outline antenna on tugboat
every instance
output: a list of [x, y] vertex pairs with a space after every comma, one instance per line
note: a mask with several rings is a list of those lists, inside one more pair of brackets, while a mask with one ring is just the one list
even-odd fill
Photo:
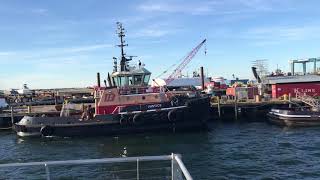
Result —
[[126, 55], [124, 51], [124, 47], [129, 45], [127, 44], [125, 44], [125, 39], [124, 41], [125, 34], [125, 30], [122, 25], [122, 23], [118, 22], [116, 22], [118, 30], [117, 33], [120, 38], [120, 45], [116, 45], [121, 48], [121, 54], [120, 67], [120, 71], [128, 71], [127, 66], [126, 67], [127, 61], [129, 61], [133, 59], [131, 58], [132, 59], [124, 57], [126, 56]]

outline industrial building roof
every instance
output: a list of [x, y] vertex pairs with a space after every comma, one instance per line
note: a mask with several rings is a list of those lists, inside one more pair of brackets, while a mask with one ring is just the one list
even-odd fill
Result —
[[294, 83], [299, 83], [316, 82], [320, 82], [320, 76], [318, 75], [314, 75], [310, 74], [308, 75], [290, 76], [282, 76], [270, 77], [266, 77], [263, 81], [263, 83], [268, 84], [277, 84]]

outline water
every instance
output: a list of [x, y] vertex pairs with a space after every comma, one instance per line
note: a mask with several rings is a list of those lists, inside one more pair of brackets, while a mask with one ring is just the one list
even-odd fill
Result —
[[[279, 179], [299, 179], [303, 178], [316, 179], [320, 179], [320, 127], [289, 129], [282, 128], [268, 124], [264, 122], [250, 122], [234, 123], [214, 123], [210, 132], [194, 133], [158, 134], [130, 135], [117, 137], [64, 138], [38, 139], [23, 139], [16, 137], [12, 132], [1, 132], [0, 145], [0, 163], [21, 162], [52, 160], [81, 159], [96, 158], [120, 157], [123, 152], [123, 148], [126, 147], [128, 156], [163, 155], [167, 155], [173, 152], [182, 154], [182, 158], [194, 179], [262, 179], [266, 178]], [[94, 174], [98, 168], [90, 168], [85, 171], [69, 168], [64, 173], [71, 175], [81, 174], [83, 177], [87, 176], [96, 177]], [[29, 176], [30, 179], [37, 179], [42, 178], [43, 169], [31, 171], [33, 175]], [[13, 170], [6, 172], [13, 179], [20, 177], [18, 174], [23, 171]], [[0, 179], [9, 178], [2, 172]]]

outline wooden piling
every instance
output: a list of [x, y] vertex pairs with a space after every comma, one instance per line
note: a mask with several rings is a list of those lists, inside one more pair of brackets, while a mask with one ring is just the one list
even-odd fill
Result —
[[234, 106], [235, 116], [235, 120], [238, 120], [238, 109], [237, 105], [238, 107], [237, 102], [237, 94], [235, 97]]
[[11, 118], [12, 128], [14, 128], [14, 110], [12, 106], [11, 107]]
[[221, 111], [220, 102], [220, 98], [221, 97], [217, 96], [217, 100], [218, 112], [218, 117], [221, 118]]
[[292, 108], [291, 99], [291, 93], [289, 93], [288, 98], [289, 104], [289, 108]]
[[83, 102], [81, 105], [81, 111], [84, 112], [85, 111], [85, 107]]
[[58, 105], [58, 94], [57, 90], [54, 94], [53, 92], [54, 98], [55, 105]]
[[200, 68], [201, 81], [202, 89], [203, 90], [205, 89], [204, 85], [205, 87], [204, 82], [204, 71], [202, 65]]
[[27, 113], [30, 114], [31, 112], [32, 107], [29, 105], [27, 107]]

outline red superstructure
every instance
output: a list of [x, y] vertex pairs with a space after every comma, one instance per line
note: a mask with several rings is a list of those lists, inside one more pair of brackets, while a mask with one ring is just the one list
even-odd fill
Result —
[[123, 109], [130, 106], [141, 106], [151, 104], [149, 105], [157, 106], [161, 109], [161, 104], [169, 101], [170, 96], [168, 93], [160, 92], [159, 89], [143, 88], [118, 88], [96, 88], [96, 115], [113, 114], [118, 114]]

